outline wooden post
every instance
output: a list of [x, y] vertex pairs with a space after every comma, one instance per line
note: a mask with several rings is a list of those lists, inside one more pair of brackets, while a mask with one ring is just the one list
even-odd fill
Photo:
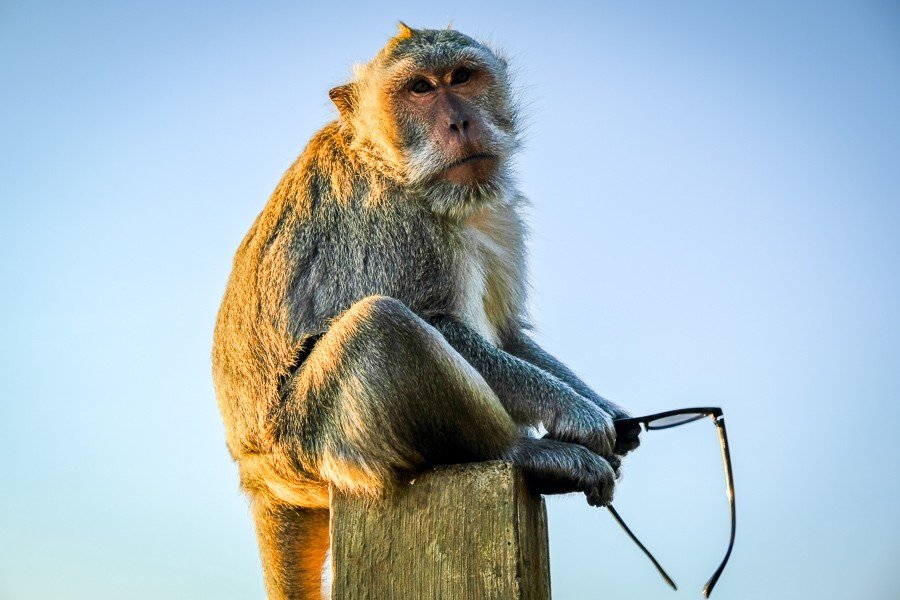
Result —
[[521, 472], [509, 462], [494, 461], [436, 468], [421, 475], [395, 495], [373, 502], [332, 492], [331, 502], [332, 578], [332, 600], [550, 600], [550, 581], [546, 511], [543, 499], [526, 488]]

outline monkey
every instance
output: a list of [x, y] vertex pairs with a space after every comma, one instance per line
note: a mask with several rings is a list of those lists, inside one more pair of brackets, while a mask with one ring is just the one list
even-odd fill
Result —
[[[352, 80], [328, 92], [339, 114], [315, 135], [283, 177], [238, 248], [215, 325], [212, 359], [214, 382], [230, 454], [237, 464], [241, 487], [248, 494], [262, 560], [266, 591], [271, 600], [319, 598], [322, 570], [329, 545], [329, 487], [375, 499], [387, 494], [430, 465], [500, 459], [515, 463], [540, 493], [582, 491], [592, 506], [610, 503], [622, 456], [639, 445], [638, 428], [616, 435], [613, 422], [628, 413], [599, 395], [532, 339], [526, 309], [525, 198], [516, 187], [511, 161], [521, 143], [519, 111], [506, 59], [497, 51], [453, 29], [414, 29], [400, 22], [398, 31], [369, 63], [356, 67]], [[526, 433], [537, 425], [547, 432], [542, 438]]]

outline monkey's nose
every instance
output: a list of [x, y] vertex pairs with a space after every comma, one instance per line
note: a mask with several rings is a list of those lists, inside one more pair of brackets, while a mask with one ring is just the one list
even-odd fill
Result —
[[450, 123], [450, 130], [457, 132], [466, 132], [469, 127], [469, 120], [458, 120]]

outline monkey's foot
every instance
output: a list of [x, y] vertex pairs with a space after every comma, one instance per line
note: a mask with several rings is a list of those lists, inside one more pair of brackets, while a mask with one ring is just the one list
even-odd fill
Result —
[[509, 452], [506, 457], [522, 469], [528, 483], [533, 490], [542, 494], [559, 494], [580, 491], [585, 493], [588, 503], [594, 506], [607, 506], [612, 500], [619, 463], [617, 458], [607, 459], [578, 444], [569, 443], [545, 438], [540, 439], [522, 438]]

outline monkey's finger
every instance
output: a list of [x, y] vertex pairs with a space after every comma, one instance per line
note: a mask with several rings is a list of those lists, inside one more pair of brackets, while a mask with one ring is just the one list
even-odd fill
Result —
[[640, 440], [635, 439], [633, 440], [618, 440], [615, 448], [614, 453], [619, 456], [624, 456], [626, 455], [640, 446]]
[[599, 507], [606, 506], [612, 502], [614, 486], [613, 484], [600, 484], [586, 491], [585, 494], [589, 505]]
[[638, 437], [642, 430], [640, 424], [629, 419], [614, 421], [617, 437], [625, 438], [629, 439]]
[[612, 468], [615, 474], [615, 477], [618, 478], [620, 474], [621, 460], [618, 456], [614, 455], [608, 457], [604, 457], [609, 464]]
[[641, 432], [640, 425], [636, 425], [623, 428], [617, 427], [616, 445], [614, 450], [615, 454], [623, 455], [637, 448], [640, 444], [639, 436]]
[[537, 493], [545, 495], [566, 494], [582, 490], [584, 488], [575, 477], [567, 478], [557, 476], [534, 474], [526, 474], [526, 479], [530, 488]]

